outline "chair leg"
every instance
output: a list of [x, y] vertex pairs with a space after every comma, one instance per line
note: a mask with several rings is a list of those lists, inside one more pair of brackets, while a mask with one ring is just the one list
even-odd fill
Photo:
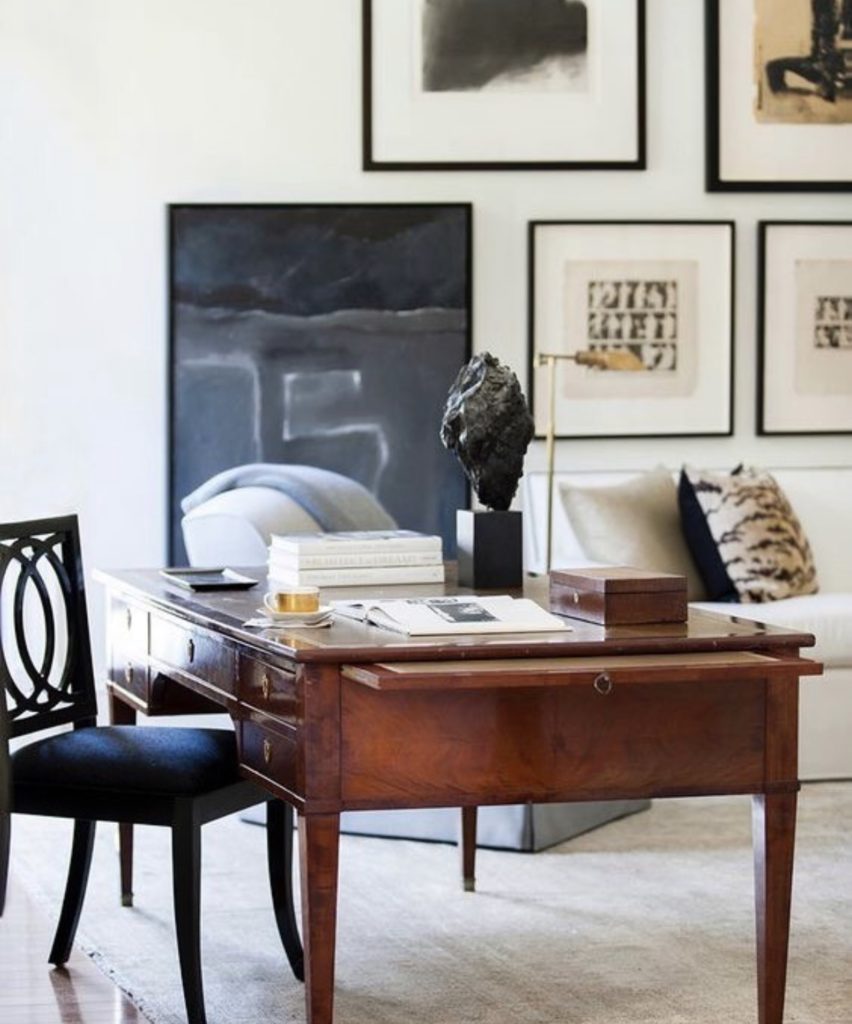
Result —
[[[119, 823], [118, 828], [118, 841], [120, 870], [121, 906], [126, 907], [133, 907], [133, 866], [134, 832], [132, 823]], [[110, 691], [108, 699], [110, 725], [135, 725], [137, 716], [135, 709], [120, 699], [114, 691]]]
[[293, 897], [293, 808], [283, 801], [274, 799], [267, 802], [267, 848], [270, 883], [274, 912], [278, 929], [289, 963], [297, 980], [304, 981], [304, 952], [296, 920]]
[[76, 820], [74, 826], [72, 849], [65, 892], [59, 920], [48, 962], [57, 966], [65, 964], [69, 958], [83, 905], [92, 857], [96, 825], [96, 821]]
[[5, 907], [5, 903], [9, 870], [11, 827], [11, 813], [0, 813], [0, 917], [2, 917]]
[[133, 874], [134, 828], [133, 823], [119, 823], [118, 828], [118, 838], [120, 870], [121, 906], [126, 907], [133, 907]]
[[172, 828], [173, 889], [177, 945], [188, 1024], [206, 1024], [200, 952], [200, 889], [201, 843], [200, 826], [193, 812], [192, 804], [177, 806]]

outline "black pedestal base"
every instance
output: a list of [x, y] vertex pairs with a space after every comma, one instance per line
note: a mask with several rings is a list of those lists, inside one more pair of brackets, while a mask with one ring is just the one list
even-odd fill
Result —
[[477, 589], [509, 589], [522, 587], [523, 580], [522, 512], [518, 511], [480, 511], [458, 510], [457, 515], [458, 581], [461, 586]]

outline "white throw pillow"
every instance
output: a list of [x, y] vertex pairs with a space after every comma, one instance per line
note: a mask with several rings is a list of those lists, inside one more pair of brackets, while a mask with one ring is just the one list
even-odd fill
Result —
[[700, 600], [705, 597], [704, 586], [682, 534], [677, 489], [673, 478], [663, 466], [619, 485], [587, 487], [565, 484], [560, 485], [562, 502], [585, 556], [594, 561], [686, 576], [688, 600]]

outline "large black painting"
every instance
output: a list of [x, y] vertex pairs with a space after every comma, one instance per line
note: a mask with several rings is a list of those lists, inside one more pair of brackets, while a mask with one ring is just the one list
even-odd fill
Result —
[[310, 464], [345, 474], [366, 485], [403, 527], [442, 534], [447, 552], [454, 550], [455, 510], [467, 504], [467, 488], [457, 461], [443, 449], [438, 434], [447, 391], [471, 350], [470, 205], [324, 204], [320, 205], [182, 205], [170, 207], [171, 409], [170, 537], [172, 562], [185, 560], [180, 527], [180, 499], [224, 468], [254, 462]]

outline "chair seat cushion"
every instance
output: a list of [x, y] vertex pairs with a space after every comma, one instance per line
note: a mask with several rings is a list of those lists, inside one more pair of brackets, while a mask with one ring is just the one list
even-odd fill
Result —
[[235, 735], [228, 730], [214, 729], [126, 726], [103, 726], [77, 729], [32, 742], [12, 753], [12, 774], [14, 783], [60, 787], [121, 790], [179, 796], [193, 796], [239, 781]]

